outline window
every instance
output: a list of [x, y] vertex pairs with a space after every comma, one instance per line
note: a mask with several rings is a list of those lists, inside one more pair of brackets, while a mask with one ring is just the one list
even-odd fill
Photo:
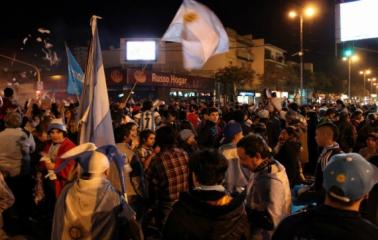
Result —
[[265, 49], [265, 59], [272, 59], [272, 54], [271, 50], [267, 49]]

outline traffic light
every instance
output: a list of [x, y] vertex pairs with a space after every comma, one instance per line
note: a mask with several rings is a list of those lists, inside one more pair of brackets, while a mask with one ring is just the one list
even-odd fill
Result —
[[346, 58], [350, 57], [354, 54], [354, 50], [352, 48], [348, 48], [344, 50], [343, 53], [343, 57], [348, 57]]

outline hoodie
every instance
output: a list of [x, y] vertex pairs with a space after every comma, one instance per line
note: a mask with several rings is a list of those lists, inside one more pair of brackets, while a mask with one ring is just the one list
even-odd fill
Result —
[[253, 237], [260, 237], [257, 239], [270, 239], [274, 229], [275, 229], [281, 220], [290, 214], [291, 208], [291, 193], [288, 178], [284, 166], [277, 161], [269, 159], [259, 166], [254, 172], [248, 183], [247, 190], [246, 208], [249, 221], [251, 225], [252, 233]]
[[163, 239], [200, 240], [224, 239], [231, 240], [235, 240], [248, 239], [249, 235], [249, 229], [247, 217], [243, 204], [245, 198], [245, 194], [241, 194], [233, 198], [229, 197], [225, 192], [211, 191], [193, 190], [193, 191], [182, 193], [177, 203], [176, 202], [163, 230]]

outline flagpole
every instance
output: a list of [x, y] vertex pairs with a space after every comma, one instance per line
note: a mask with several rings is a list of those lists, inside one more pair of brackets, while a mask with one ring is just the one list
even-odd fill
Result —
[[[123, 103], [125, 105], [125, 107], [127, 103], [131, 96], [131, 95], [135, 88], [138, 82], [135, 78], [135, 81], [132, 88], [131, 89], [127, 97]], [[142, 72], [144, 72], [147, 66], [147, 64], [144, 64], [143, 69], [142, 67]]]

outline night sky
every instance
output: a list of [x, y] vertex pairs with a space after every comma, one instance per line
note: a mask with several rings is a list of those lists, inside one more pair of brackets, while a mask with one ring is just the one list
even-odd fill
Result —
[[[4, 14], [0, 14], [0, 53], [11, 54], [17, 54], [21, 58], [28, 58], [31, 53], [40, 55], [40, 47], [34, 39], [39, 36], [37, 29], [43, 27], [51, 30], [48, 41], [52, 43], [57, 52], [62, 52], [65, 41], [70, 46], [87, 46], [89, 39], [89, 20], [92, 14], [102, 16], [103, 20], [99, 21], [99, 32], [103, 50], [111, 46], [119, 47], [119, 37], [161, 37], [176, 13], [182, 1], [178, 0], [161, 1], [127, 0], [120, 1], [72, 0], [50, 2], [30, 1], [24, 3], [20, 1], [11, 1], [6, 8], [2, 7]], [[225, 26], [233, 28], [242, 34], [251, 34], [256, 38], [265, 38], [268, 43], [274, 44], [288, 51], [288, 59], [297, 60], [291, 56], [299, 47], [299, 21], [287, 19], [287, 11], [307, 1], [293, 0], [200, 0], [216, 13]], [[332, 65], [336, 60], [335, 55], [334, 20], [334, 0], [318, 0], [314, 2], [321, 8], [318, 16], [311, 20], [305, 20], [304, 31], [304, 46], [306, 50], [305, 60], [315, 62], [315, 70], [324, 71], [331, 71]], [[29, 34], [33, 35], [24, 46], [22, 41]], [[377, 40], [362, 44], [375, 46]]]

